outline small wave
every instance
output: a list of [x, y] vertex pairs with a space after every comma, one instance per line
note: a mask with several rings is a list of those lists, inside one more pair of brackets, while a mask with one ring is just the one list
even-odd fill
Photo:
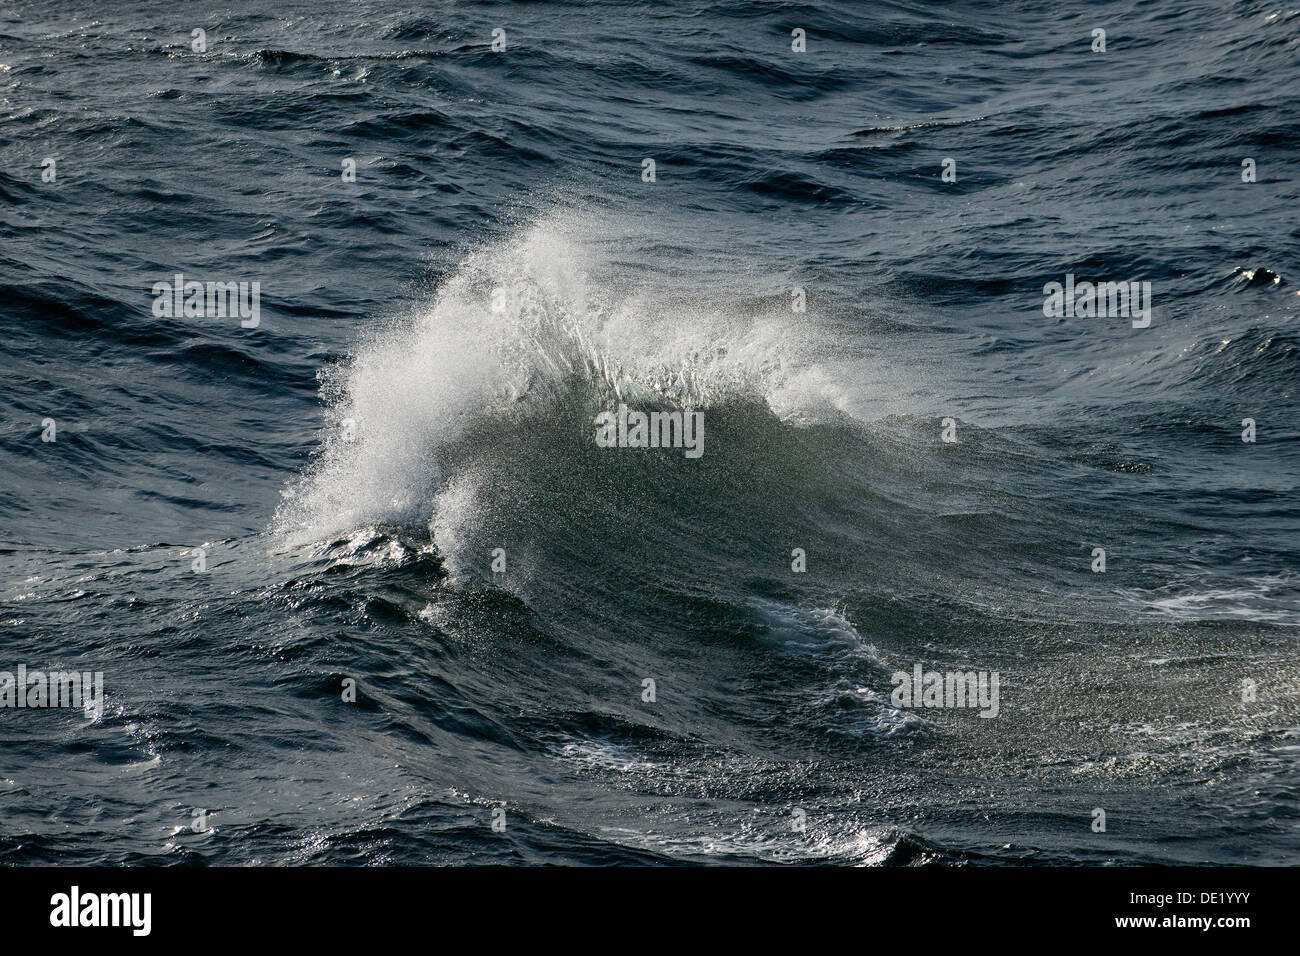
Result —
[[[863, 640], [856, 627], [839, 611], [833, 609], [793, 607], [769, 601], [759, 601], [755, 606], [770, 626], [769, 637], [779, 640], [793, 653], [812, 658], [828, 665], [834, 674], [863, 665], [880, 677], [889, 672], [879, 650]], [[819, 725], [855, 736], [892, 737], [897, 734], [908, 735], [926, 730], [930, 725], [915, 713], [894, 708], [883, 694], [844, 677], [838, 677], [810, 701], [811, 707], [822, 715]]]

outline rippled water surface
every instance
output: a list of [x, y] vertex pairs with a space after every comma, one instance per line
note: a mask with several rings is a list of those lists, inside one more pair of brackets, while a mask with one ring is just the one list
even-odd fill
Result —
[[[203, 3], [124, 2], [87, 7], [0, 1], [0, 669], [103, 671], [105, 712], [0, 709], [0, 861], [8, 863], [1300, 863], [1300, 571], [1296, 136], [1300, 129], [1300, 11], [1272, 3], [713, 3], [249, 3], [215, 14]], [[598, 448], [592, 419], [616, 406], [703, 414], [705, 452]], [[260, 283], [260, 321], [157, 315], [153, 287], [180, 272], [188, 280]], [[923, 670], [997, 672], [999, 712], [899, 706], [891, 674]], [[1152, 320], [1044, 315], [1044, 285], [1079, 280], [1151, 283]]]

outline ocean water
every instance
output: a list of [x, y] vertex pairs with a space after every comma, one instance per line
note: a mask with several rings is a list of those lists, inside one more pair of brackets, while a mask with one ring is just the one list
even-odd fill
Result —
[[[1300, 11], [1288, 2], [938, 3], [310, 3], [69, 3], [0, 1], [0, 670], [103, 672], [103, 711], [0, 708], [0, 861], [9, 864], [1152, 864], [1300, 863], [1300, 566], [1296, 136], [1300, 131]], [[703, 451], [598, 447], [594, 417], [619, 406], [703, 416]], [[1150, 283], [1150, 318], [1045, 314], [1046, 284], [1081, 281]], [[185, 280], [259, 283], [259, 318], [162, 315], [154, 284]], [[900, 704], [894, 673], [996, 673], [997, 711]]]

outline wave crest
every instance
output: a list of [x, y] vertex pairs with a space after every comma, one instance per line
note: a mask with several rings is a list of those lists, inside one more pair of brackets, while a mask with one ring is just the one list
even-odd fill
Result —
[[425, 523], [435, 515], [439, 496], [460, 500], [471, 493], [465, 485], [448, 492], [456, 442], [493, 423], [515, 423], [529, 415], [546, 415], [556, 402], [626, 403], [694, 409], [738, 402], [763, 403], [781, 418], [800, 418], [813, 406], [833, 407], [826, 394], [832, 379], [814, 362], [834, 345], [813, 319], [791, 324], [788, 292], [756, 298], [716, 286], [703, 295], [687, 274], [648, 273], [643, 266], [645, 237], [618, 235], [609, 221], [570, 213], [546, 218], [503, 242], [472, 251], [426, 307], [366, 335], [352, 360], [321, 373], [329, 420], [324, 443], [306, 473], [286, 491], [273, 525], [278, 534], [314, 541], [373, 522]]

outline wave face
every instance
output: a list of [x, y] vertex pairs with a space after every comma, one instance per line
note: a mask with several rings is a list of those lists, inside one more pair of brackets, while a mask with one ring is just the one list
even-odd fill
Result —
[[[632, 4], [458, 5], [454, 20], [370, 0], [327, 11], [291, 2], [222, 19], [200, 54], [152, 2], [99, 21], [0, 10], [0, 324], [5, 332], [0, 449], [0, 622], [14, 667], [103, 671], [107, 706], [99, 716], [5, 710], [3, 863], [379, 863], [1298, 864], [1295, 800], [1300, 716], [1296, 235], [1294, 14], [1257, 7], [1106, 5], [1111, 47], [1101, 73], [1077, 18], [1032, 2], [990, 17], [985, 5], [846, 4], [707, 4], [690, 17]], [[261, 326], [154, 316], [149, 288], [179, 271], [198, 279], [261, 281]], [[1088, 279], [1152, 283], [1153, 323], [1043, 314], [1045, 282]], [[620, 406], [703, 421], [703, 450], [599, 446], [596, 419]], [[920, 670], [998, 675], [997, 706], [917, 707], [895, 691]], [[808, 30], [805, 58], [789, 53], [793, 26]], [[58, 183], [40, 182], [44, 157], [58, 159]]]

